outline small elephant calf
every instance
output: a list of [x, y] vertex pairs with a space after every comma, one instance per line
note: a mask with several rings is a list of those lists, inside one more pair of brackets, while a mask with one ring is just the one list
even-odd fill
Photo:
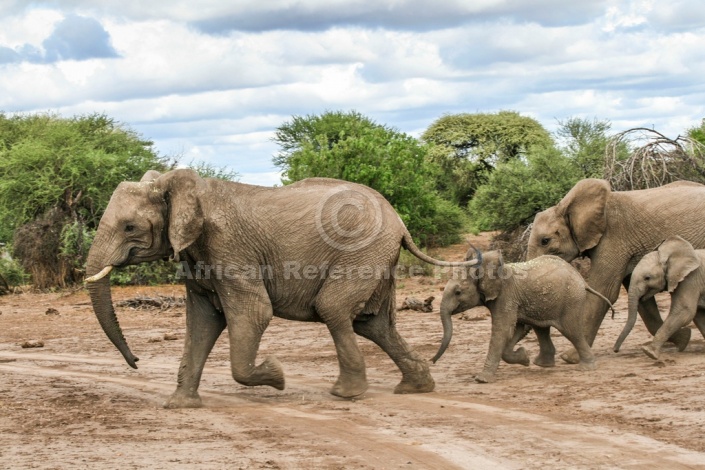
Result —
[[649, 253], [642, 258], [632, 272], [628, 293], [629, 311], [627, 323], [614, 346], [614, 351], [617, 352], [635, 324], [637, 316], [638, 301], [647, 300], [657, 293], [667, 290], [671, 295], [670, 313], [655, 335], [650, 344], [642, 346], [642, 350], [653, 359], [658, 359], [663, 345], [673, 333], [693, 321], [705, 338], [705, 250], [695, 250], [689, 242], [679, 236], [672, 236], [665, 240], [656, 251]]
[[[437, 355], [431, 360], [435, 363], [445, 351], [452, 337], [452, 324], [451, 315], [479, 305], [486, 305], [491, 313], [492, 329], [489, 349], [483, 371], [474, 379], [482, 384], [493, 381], [501, 357], [507, 362], [528, 365], [529, 361], [524, 348], [512, 352], [513, 345], [527, 332], [523, 325], [529, 325], [534, 328], [543, 350], [555, 352], [550, 336], [550, 327], [555, 327], [574, 345], [580, 356], [579, 369], [584, 370], [595, 370], [595, 359], [584, 333], [581, 309], [588, 291], [601, 297], [611, 306], [610, 302], [603, 296], [589, 287], [575, 268], [559, 257], [547, 255], [522, 263], [504, 264], [500, 252], [494, 250], [483, 255], [478, 251], [478, 266], [467, 269], [462, 280], [451, 279], [445, 287], [441, 305], [441, 317], [444, 329], [443, 341]], [[542, 359], [553, 364], [554, 357]]]

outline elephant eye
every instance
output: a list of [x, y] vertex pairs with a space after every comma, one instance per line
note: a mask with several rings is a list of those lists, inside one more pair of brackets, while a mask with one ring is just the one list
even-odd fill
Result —
[[134, 231], [135, 227], [134, 225], [128, 225], [130, 224], [126, 225], [124, 230], [129, 233]]
[[459, 290], [457, 290], [454, 292], [456, 296], [457, 296], [461, 295], [461, 291]]
[[546, 246], [550, 243], [551, 239], [547, 237], [543, 237], [540, 242], [542, 246]]
[[648, 281], [652, 278], [650, 276], [646, 276], [645, 275], [644, 280]]

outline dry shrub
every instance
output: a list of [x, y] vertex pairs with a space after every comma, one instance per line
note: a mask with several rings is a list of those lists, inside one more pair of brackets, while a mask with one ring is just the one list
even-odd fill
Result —
[[494, 236], [490, 245], [490, 250], [501, 250], [504, 262], [518, 262], [525, 261], [531, 225], [522, 225], [510, 230], [501, 232]]
[[[605, 176], [614, 190], [634, 190], [658, 187], [679, 180], [686, 180], [705, 183], [705, 146], [692, 138], [685, 136], [681, 136], [671, 139], [652, 129], [644, 128], [633, 128], [618, 134], [612, 138], [606, 149], [605, 156]], [[625, 158], [625, 150], [628, 154]]]
[[55, 207], [39, 218], [20, 227], [15, 231], [13, 245], [15, 258], [19, 259], [24, 270], [31, 275], [33, 285], [40, 289], [59, 287], [63, 288], [79, 280], [81, 274], [74, 270], [71, 261], [60, 256], [62, 228], [70, 221], [69, 215]]

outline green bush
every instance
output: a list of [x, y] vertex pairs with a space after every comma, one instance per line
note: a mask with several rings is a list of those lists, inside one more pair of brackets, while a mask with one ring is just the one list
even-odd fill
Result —
[[510, 230], [520, 225], [530, 223], [536, 213], [559, 202], [582, 176], [580, 169], [573, 162], [553, 146], [533, 147], [525, 159], [514, 160], [498, 165], [489, 177], [487, 183], [479, 187], [468, 207], [474, 230]]
[[170, 261], [158, 261], [156, 262], [144, 263], [115, 269], [111, 274], [111, 283], [115, 285], [146, 285], [177, 284], [184, 282], [177, 278], [178, 264]]
[[445, 244], [457, 240], [465, 222], [461, 209], [438, 195], [435, 189], [435, 176], [439, 171], [434, 164], [427, 159], [427, 146], [420, 144], [417, 139], [373, 122], [357, 113], [328, 112], [320, 116], [295, 117], [292, 122], [283, 124], [277, 131], [275, 140], [282, 148], [273, 162], [284, 170], [284, 184], [315, 176], [335, 178], [364, 184], [380, 192], [393, 206], [419, 245]]
[[7, 258], [0, 258], [0, 275], [7, 283], [9, 287], [25, 285], [28, 281], [29, 277], [22, 268], [20, 264], [16, 260]]

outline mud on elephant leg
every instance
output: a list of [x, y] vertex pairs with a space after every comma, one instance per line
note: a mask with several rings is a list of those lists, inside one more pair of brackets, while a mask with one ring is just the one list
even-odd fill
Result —
[[400, 394], [415, 393], [425, 393], [433, 391], [435, 387], [435, 383], [430, 373], [428, 363], [417, 355], [400, 335], [388, 314], [382, 313], [375, 315], [367, 315], [355, 321], [353, 325], [355, 333], [377, 344], [395, 363], [402, 373], [402, 381], [394, 388], [394, 393]]
[[538, 366], [543, 367], [555, 367], [555, 358], [556, 350], [550, 335], [550, 327], [534, 327], [540, 347], [540, 353], [534, 358], [533, 363]]
[[186, 336], [184, 350], [178, 374], [177, 388], [164, 405], [165, 408], [195, 408], [203, 406], [198, 390], [203, 369], [208, 356], [218, 338], [226, 326], [224, 315], [216, 310], [207, 298], [188, 292], [186, 300]]

